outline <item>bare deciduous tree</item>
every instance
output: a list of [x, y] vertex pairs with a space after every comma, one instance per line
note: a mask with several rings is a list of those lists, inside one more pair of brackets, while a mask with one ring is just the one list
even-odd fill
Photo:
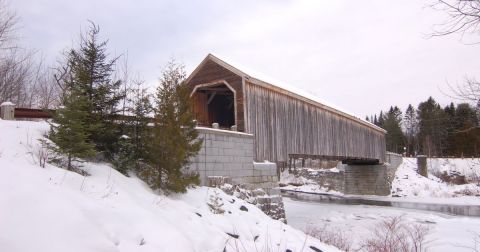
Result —
[[10, 101], [21, 107], [29, 107], [50, 108], [56, 106], [57, 102], [58, 92], [51, 77], [51, 71], [44, 65], [44, 61], [41, 57], [37, 57], [37, 53], [32, 50], [28, 50], [19, 46], [15, 33], [17, 29], [18, 19], [15, 13], [10, 10], [8, 5], [5, 0], [0, 0], [0, 103], [6, 101]]
[[16, 30], [18, 19], [15, 13], [9, 10], [8, 6], [5, 0], [0, 0], [0, 49], [8, 49], [12, 47], [13, 46], [9, 43], [14, 39], [14, 31]]
[[434, 32], [430, 35], [435, 36], [442, 36], [451, 34], [456, 33], [461, 33], [463, 37], [464, 33], [476, 33], [480, 32], [480, 0], [435, 0], [435, 2], [431, 5], [433, 8], [444, 12], [448, 17], [446, 21], [440, 24], [436, 24]]
[[[435, 25], [434, 32], [430, 35], [435, 36], [443, 36], [456, 33], [460, 33], [462, 37], [467, 33], [480, 35], [480, 0], [435, 0], [431, 7], [437, 10], [444, 12], [447, 16], [446, 21], [440, 24]], [[478, 111], [480, 108], [480, 81], [473, 77], [465, 77], [465, 80], [463, 84], [453, 86], [449, 84], [450, 91], [453, 95], [454, 98], [466, 101], [475, 104]]]

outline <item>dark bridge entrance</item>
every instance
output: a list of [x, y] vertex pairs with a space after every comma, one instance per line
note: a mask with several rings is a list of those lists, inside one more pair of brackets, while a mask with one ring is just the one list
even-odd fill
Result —
[[229, 128], [234, 125], [236, 125], [235, 120], [236, 109], [235, 98], [235, 91], [229, 87], [227, 83], [213, 83], [215, 84], [198, 85], [192, 92], [193, 109], [199, 125], [204, 126], [210, 126], [214, 123], [218, 123], [221, 128]]

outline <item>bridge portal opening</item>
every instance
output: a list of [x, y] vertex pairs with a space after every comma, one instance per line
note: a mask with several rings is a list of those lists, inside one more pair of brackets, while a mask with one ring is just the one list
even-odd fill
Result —
[[198, 123], [201, 126], [211, 127], [213, 123], [218, 123], [221, 128], [228, 129], [235, 124], [235, 92], [223, 83], [204, 86], [198, 85], [192, 93], [193, 110]]

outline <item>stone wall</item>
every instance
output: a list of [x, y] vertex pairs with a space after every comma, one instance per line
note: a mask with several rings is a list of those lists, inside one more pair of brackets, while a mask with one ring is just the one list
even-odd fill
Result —
[[297, 176], [307, 178], [314, 181], [318, 184], [328, 189], [329, 191], [332, 190], [340, 192], [344, 192], [345, 189], [344, 184], [344, 171], [332, 172], [327, 169], [319, 169], [301, 168], [297, 168]]
[[387, 171], [387, 175], [388, 183], [391, 185], [392, 182], [395, 177], [395, 173], [396, 173], [398, 167], [402, 164], [403, 160], [403, 156], [400, 154], [389, 152], [387, 152], [386, 155]]
[[209, 181], [216, 183], [217, 178], [227, 178], [228, 183], [237, 184], [244, 184], [248, 185], [252, 188], [263, 188], [267, 189], [276, 187], [278, 182], [277, 169], [275, 163], [254, 163], [254, 143], [253, 135], [232, 131], [198, 127], [199, 138], [203, 139], [203, 145], [197, 156], [191, 159], [190, 169], [199, 173], [201, 181], [201, 185], [212, 186]]

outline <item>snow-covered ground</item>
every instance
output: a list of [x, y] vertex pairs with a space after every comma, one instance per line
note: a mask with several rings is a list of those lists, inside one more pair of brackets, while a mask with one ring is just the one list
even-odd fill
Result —
[[468, 163], [474, 159], [428, 159], [428, 178], [419, 175], [416, 171], [417, 168], [416, 159], [412, 158], [404, 158], [402, 163], [398, 168], [392, 184], [392, 193], [393, 199], [401, 201], [413, 201], [439, 203], [454, 204], [480, 205], [480, 187], [476, 183], [472, 183], [461, 185], [455, 185], [444, 182], [439, 178], [434, 175], [438, 170], [443, 171], [457, 171], [462, 174], [467, 174], [467, 176], [472, 177], [472, 174], [480, 174], [480, 165], [475, 165], [469, 166]]
[[[326, 251], [337, 251], [335, 247], [328, 246], [292, 227], [271, 219], [254, 206], [228, 195], [217, 189], [202, 187], [191, 189], [185, 194], [167, 196], [153, 192], [140, 180], [134, 177], [125, 177], [106, 164], [85, 163], [83, 169], [92, 175], [85, 177], [48, 164], [44, 169], [38, 165], [37, 154], [40, 149], [38, 139], [49, 129], [45, 122], [0, 121], [0, 251], [287, 251], [313, 251], [310, 246]], [[214, 203], [224, 210], [224, 214], [213, 214], [207, 203]], [[249, 211], [240, 210], [243, 205]]]
[[[355, 205], [343, 205], [327, 203], [317, 203], [297, 201], [288, 198], [284, 198], [284, 203], [289, 224], [297, 228], [307, 231], [313, 228], [324, 228], [329, 231], [342, 235], [352, 242], [352, 249], [358, 248], [366, 238], [370, 238], [373, 234], [372, 232], [380, 221], [390, 217], [398, 216], [402, 216], [403, 221], [410, 226], [414, 224], [421, 224], [430, 228], [430, 233], [427, 237], [427, 251], [451, 252], [476, 251], [472, 249], [475, 245], [475, 234], [480, 235], [480, 217], [459, 217], [424, 211], [375, 206]], [[480, 240], [476, 243], [477, 249], [480, 249]]]

